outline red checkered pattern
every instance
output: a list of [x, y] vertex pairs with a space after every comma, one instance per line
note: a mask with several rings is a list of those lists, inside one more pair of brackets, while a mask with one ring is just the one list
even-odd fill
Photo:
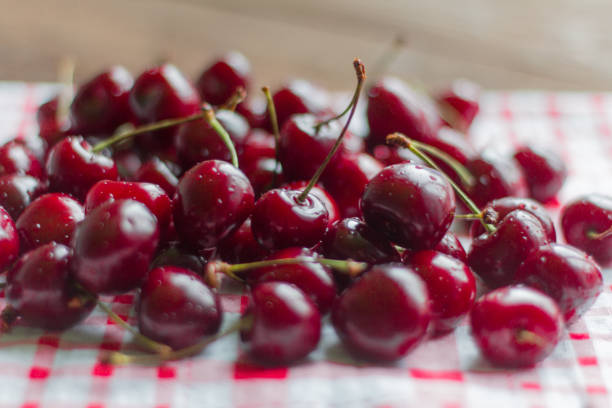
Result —
[[[98, 310], [82, 324], [64, 333], [51, 333], [20, 327], [0, 337], [0, 407], [123, 408], [215, 407], [258, 408], [368, 407], [393, 408], [416, 406], [453, 408], [468, 407], [602, 407], [612, 405], [612, 279], [606, 275], [606, 290], [583, 319], [571, 326], [553, 354], [535, 369], [515, 371], [497, 370], [482, 360], [465, 324], [452, 334], [426, 343], [397, 364], [386, 366], [359, 365], [344, 351], [329, 323], [325, 322], [321, 344], [308, 360], [288, 368], [262, 368], [254, 365], [241, 353], [238, 337], [232, 336], [213, 344], [198, 357], [157, 367], [111, 367], [100, 364], [97, 359], [103, 352], [120, 349], [135, 352], [130, 335], [112, 323]], [[569, 164], [570, 176], [560, 196], [560, 204], [583, 193], [598, 192], [612, 195], [612, 95], [602, 94], [529, 92], [488, 92], [483, 95], [482, 111], [472, 129], [473, 140], [479, 148], [493, 143], [498, 149], [509, 150], [526, 139], [556, 146]], [[54, 91], [55, 86], [0, 82], [0, 143], [15, 137], [26, 137], [36, 132], [34, 116], [36, 106]], [[226, 327], [237, 319], [246, 302], [241, 295], [226, 295], [223, 300]], [[117, 313], [133, 322], [132, 295], [106, 299]]]

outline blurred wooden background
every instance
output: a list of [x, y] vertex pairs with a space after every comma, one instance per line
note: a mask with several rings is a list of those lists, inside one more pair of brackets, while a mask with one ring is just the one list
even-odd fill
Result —
[[612, 2], [608, 0], [369, 0], [224, 0], [0, 0], [0, 80], [54, 80], [58, 61], [63, 56], [73, 56], [77, 62], [77, 79], [84, 79], [112, 63], [126, 65], [134, 74], [161, 59], [172, 60], [193, 78], [213, 56], [227, 49], [237, 49], [246, 54], [253, 64], [257, 84], [276, 84], [289, 77], [308, 77], [335, 89], [352, 87], [351, 59], [358, 55], [370, 67], [398, 32], [409, 40], [410, 46], [391, 67], [391, 72], [408, 78], [415, 77], [432, 86], [444, 83], [455, 77], [467, 77], [491, 88], [529, 88], [609, 90], [612, 83]]

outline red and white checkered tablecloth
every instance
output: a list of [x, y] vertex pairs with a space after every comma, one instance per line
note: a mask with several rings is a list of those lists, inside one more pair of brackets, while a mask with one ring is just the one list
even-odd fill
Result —
[[[0, 407], [123, 408], [171, 407], [218, 408], [273, 408], [360, 407], [397, 408], [411, 406], [455, 408], [464, 407], [601, 407], [612, 404], [612, 271], [607, 269], [606, 290], [587, 314], [570, 328], [552, 355], [534, 369], [511, 371], [496, 370], [481, 359], [465, 323], [453, 334], [423, 344], [406, 358], [391, 366], [356, 365], [342, 348], [330, 324], [325, 323], [319, 348], [305, 361], [292, 367], [264, 369], [251, 364], [243, 354], [237, 336], [224, 339], [212, 345], [198, 357], [154, 367], [133, 366], [111, 367], [99, 364], [98, 357], [107, 350], [135, 350], [129, 334], [109, 321], [98, 309], [81, 325], [63, 333], [45, 333], [39, 330], [18, 327], [0, 337]], [[484, 92], [481, 103], [482, 111], [472, 129], [472, 137], [478, 147], [492, 142], [501, 149], [508, 149], [524, 140], [536, 140], [558, 147], [569, 166], [570, 176], [560, 196], [560, 204], [583, 193], [598, 192], [612, 195], [612, 94], [518, 92]], [[15, 137], [25, 137], [36, 132], [34, 109], [56, 89], [52, 84], [0, 83], [0, 143]], [[226, 295], [223, 300], [226, 327], [237, 319], [247, 300], [240, 295]], [[110, 298], [113, 310], [133, 323], [132, 294]]]

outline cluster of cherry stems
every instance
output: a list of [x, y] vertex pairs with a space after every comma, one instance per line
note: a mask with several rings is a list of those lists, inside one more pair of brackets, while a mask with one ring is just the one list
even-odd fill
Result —
[[[557, 243], [554, 224], [543, 204], [554, 199], [566, 176], [565, 165], [555, 153], [537, 146], [523, 146], [510, 158], [488, 150], [475, 152], [466, 133], [479, 110], [477, 86], [460, 80], [438, 95], [425, 94], [397, 78], [384, 77], [367, 84], [363, 63], [354, 61], [358, 84], [350, 104], [340, 114], [328, 92], [304, 80], [291, 81], [271, 95], [268, 89], [250, 94], [250, 66], [245, 57], [232, 51], [206, 68], [194, 85], [171, 63], [153, 67], [134, 79], [123, 67], [112, 67], [75, 89], [68, 87], [38, 109], [39, 136], [10, 142], [0, 148], [0, 267], [6, 271], [6, 307], [1, 315], [6, 330], [15, 323], [51, 330], [65, 330], [86, 318], [97, 304], [134, 335], [134, 339], [151, 353], [134, 355], [113, 352], [106, 357], [110, 363], [158, 362], [197, 354], [217, 338], [239, 331], [245, 351], [262, 364], [288, 364], [306, 357], [319, 343], [322, 317], [331, 312], [331, 322], [345, 347], [360, 360], [389, 361], [400, 359], [426, 339], [452, 332], [468, 314], [473, 336], [485, 359], [500, 366], [531, 366], [552, 352], [565, 326], [573, 323], [593, 304], [603, 287], [601, 267], [612, 263], [612, 198], [593, 194], [564, 205], [560, 224], [567, 244]], [[219, 334], [223, 317], [218, 292], [221, 283], [229, 278], [247, 285], [250, 301], [241, 319]], [[116, 316], [97, 296], [123, 293], [135, 290], [138, 331]], [[454, 232], [469, 227], [473, 241], [467, 254]], [[363, 87], [367, 95], [367, 109], [356, 110]], [[349, 126], [354, 114], [363, 118]]]

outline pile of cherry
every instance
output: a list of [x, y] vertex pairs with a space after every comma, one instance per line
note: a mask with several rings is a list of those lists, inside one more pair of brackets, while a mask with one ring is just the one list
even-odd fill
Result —
[[[6, 271], [6, 307], [1, 315], [6, 329], [15, 322], [48, 330], [66, 330], [86, 318], [97, 304], [118, 319], [98, 297], [136, 291], [137, 330], [121, 322], [151, 354], [111, 353], [107, 360], [113, 363], [163, 361], [195, 354], [220, 337], [239, 332], [245, 351], [263, 364], [287, 364], [302, 359], [318, 346], [323, 318], [327, 313], [342, 343], [358, 358], [386, 362], [401, 358], [426, 339], [451, 332], [468, 316], [474, 338], [486, 360], [502, 366], [532, 366], [553, 351], [566, 325], [571, 325], [593, 304], [603, 287], [601, 267], [612, 264], [612, 198], [593, 194], [564, 205], [560, 222], [566, 244], [559, 243], [552, 218], [542, 204], [554, 199], [567, 175], [560, 157], [541, 147], [523, 146], [510, 158], [488, 150], [476, 152], [466, 133], [478, 112], [478, 88], [462, 80], [435, 96], [422, 93], [399, 79], [383, 78], [366, 87], [364, 65], [356, 59], [357, 88], [345, 111], [334, 110], [330, 93], [304, 80], [292, 81], [273, 93], [252, 91], [250, 66], [243, 55], [231, 52], [205, 69], [194, 85], [173, 65], [165, 64], [147, 70], [134, 79], [123, 67], [112, 67], [79, 86], [74, 96], [62, 92], [38, 109], [39, 136], [10, 142], [0, 147], [0, 267]], [[228, 278], [244, 284], [251, 300], [242, 317], [223, 333], [219, 282]], [[364, 86], [367, 100], [365, 127], [349, 126]], [[450, 227], [456, 232], [468, 228], [474, 240], [467, 253]]]

